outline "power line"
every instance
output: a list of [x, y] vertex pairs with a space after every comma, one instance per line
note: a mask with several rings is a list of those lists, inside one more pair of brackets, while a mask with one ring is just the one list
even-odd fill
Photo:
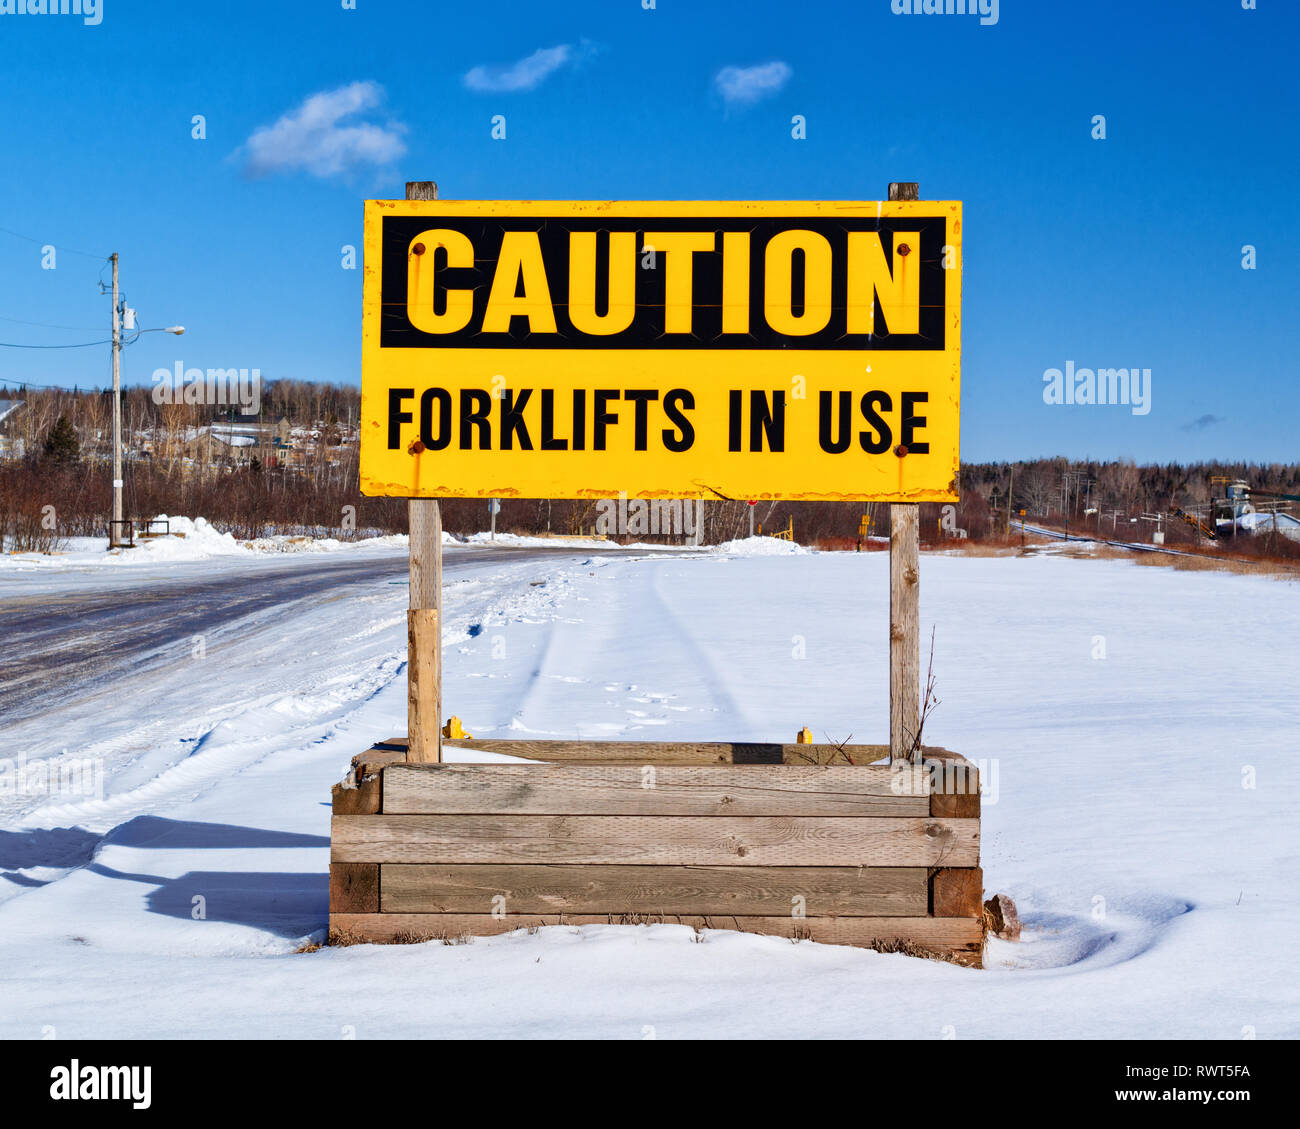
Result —
[[72, 349], [111, 344], [111, 339], [99, 341], [64, 345], [40, 345], [5, 343], [0, 342], [0, 347], [20, 349]]
[[[0, 342], [0, 348], [55, 349], [91, 347], [108, 343], [104, 341], [91, 342], [66, 345], [38, 345], [7, 343]], [[44, 328], [50, 328], [77, 331], [85, 331], [96, 327], [78, 327], [54, 325], [6, 317], [1, 317], [2, 321]], [[74, 254], [107, 263], [110, 257], [59, 246], [54, 243], [55, 250]], [[0, 227], [0, 231], [21, 240], [42, 246], [47, 245], [43, 241], [5, 227]], [[103, 268], [99, 274], [102, 278]]]
[[87, 331], [95, 331], [102, 327], [67, 326], [49, 323], [43, 323], [30, 321], [8, 317], [0, 316], [0, 321], [43, 328], [51, 328], [64, 330]]
[[91, 392], [92, 388], [83, 389], [76, 387], [72, 387], [42, 384], [35, 383], [27, 380], [6, 378], [0, 377], [0, 383], [14, 386], [20, 390], [31, 388], [64, 392]]
[[[70, 253], [97, 260], [107, 261], [108, 256], [86, 252], [53, 244], [56, 252]], [[1, 232], [28, 242], [44, 246], [48, 242], [31, 237], [4, 227], [0, 227]]]

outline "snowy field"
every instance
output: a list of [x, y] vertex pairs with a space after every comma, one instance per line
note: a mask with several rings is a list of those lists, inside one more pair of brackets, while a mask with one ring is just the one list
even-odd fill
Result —
[[[937, 626], [934, 663], [941, 702], [926, 737], [984, 764], [983, 864], [987, 891], [1011, 894], [1026, 924], [1022, 943], [990, 942], [986, 970], [802, 942], [660, 925], [559, 927], [454, 945], [368, 946], [295, 953], [325, 933], [330, 791], [358, 750], [405, 731], [405, 585], [391, 578], [225, 627], [199, 648], [178, 638], [173, 660], [137, 673], [123, 668], [43, 716], [7, 723], [0, 698], [0, 917], [0, 1037], [227, 1037], [988, 1038], [1010, 1037], [1271, 1038], [1300, 1036], [1300, 991], [1290, 967], [1300, 926], [1297, 723], [1300, 593], [1296, 583], [1045, 555], [1018, 559], [925, 555], [922, 567], [922, 631]], [[444, 638], [445, 704], [478, 737], [789, 740], [806, 724], [817, 738], [879, 743], [888, 737], [886, 554], [747, 553], [743, 544], [722, 552], [622, 556], [588, 548], [536, 560], [482, 546], [452, 547]], [[0, 567], [0, 597], [72, 598], [111, 583], [161, 587], [194, 576], [255, 585], [246, 550], [160, 553], [108, 570], [87, 559]], [[49, 767], [84, 786], [84, 794], [42, 795], [39, 783]], [[392, 544], [337, 550], [391, 560], [405, 549]], [[305, 568], [314, 554], [284, 554], [274, 568]]]

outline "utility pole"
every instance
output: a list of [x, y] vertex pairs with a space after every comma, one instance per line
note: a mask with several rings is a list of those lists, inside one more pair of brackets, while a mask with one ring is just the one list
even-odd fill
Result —
[[119, 260], [117, 252], [109, 256], [112, 264], [112, 361], [113, 407], [112, 436], [113, 445], [112, 478], [113, 501], [109, 535], [109, 549], [122, 547], [123, 502], [122, 491], [123, 485], [121, 419], [119, 280], [118, 274]]
[[1090, 499], [1090, 492], [1095, 479], [1088, 478], [1085, 472], [1066, 469], [1062, 474], [1062, 506], [1065, 522], [1065, 533], [1068, 541], [1071, 517], [1077, 506], [1081, 489], [1086, 490], [1086, 496]]
[[[1009, 536], [1012, 508], [1012, 499], [1014, 488], [1014, 463], [1010, 468], [1010, 477], [1007, 495], [1007, 508], [1006, 531]], [[1023, 529], [1022, 531], [1022, 545], [1023, 543]]]

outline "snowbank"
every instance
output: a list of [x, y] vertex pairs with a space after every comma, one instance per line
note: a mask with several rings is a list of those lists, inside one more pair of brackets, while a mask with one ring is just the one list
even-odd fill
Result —
[[711, 552], [731, 556], [753, 557], [762, 556], [786, 556], [806, 554], [810, 551], [794, 542], [767, 536], [756, 536], [727, 542], [711, 547]]
[[[494, 539], [488, 532], [480, 532], [467, 537], [464, 543], [480, 546], [492, 546], [546, 548], [569, 548], [585, 550], [608, 550], [631, 549], [651, 551], [680, 551], [692, 547], [660, 543], [637, 543], [623, 545], [615, 540], [603, 540], [594, 538], [537, 536], [521, 535], [497, 532]], [[448, 540], [449, 535], [444, 534], [444, 543], [463, 543], [454, 539]]]
[[183, 560], [206, 559], [216, 556], [245, 554], [250, 551], [243, 546], [229, 533], [220, 533], [204, 518], [172, 517], [164, 514], [157, 517], [158, 522], [166, 522], [170, 535], [148, 540], [138, 540], [134, 548], [105, 554], [106, 558], [119, 561], [138, 555], [150, 560]]
[[[316, 538], [300, 535], [279, 535], [240, 542], [244, 548], [257, 553], [327, 553], [359, 548], [408, 548], [409, 536], [402, 534], [389, 534], [349, 541], [342, 541], [335, 538]], [[443, 545], [456, 543], [449, 536], [444, 534]]]
[[[163, 514], [155, 520], [169, 522], [169, 536], [137, 540], [135, 547], [109, 551], [105, 538], [68, 538], [63, 548], [51, 554], [35, 553], [0, 554], [0, 570], [30, 571], [37, 569], [209, 560], [218, 557], [246, 555], [272, 555], [408, 548], [409, 538], [404, 534], [387, 534], [346, 541], [335, 538], [288, 534], [245, 540], [218, 531], [204, 518], [171, 517]], [[624, 546], [614, 540], [574, 537], [547, 537], [498, 533], [494, 539], [485, 531], [464, 538], [443, 532], [443, 546], [563, 549], [590, 551], [634, 549], [639, 552], [670, 552], [697, 551], [691, 546], [640, 542]], [[735, 555], [787, 554], [804, 550], [769, 538], [752, 539], [773, 545], [734, 550]], [[732, 542], [742, 547], [746, 542]]]
[[[245, 541], [238, 540], [232, 534], [219, 532], [203, 517], [193, 518], [161, 514], [154, 521], [167, 523], [168, 535], [148, 539], [138, 538], [133, 547], [108, 551], [106, 538], [75, 537], [67, 539], [63, 548], [51, 554], [35, 553], [12, 553], [0, 555], [0, 570], [28, 571], [37, 569], [96, 566], [125, 566], [151, 563], [205, 561], [215, 558], [274, 554], [335, 552], [363, 549], [389, 549], [406, 548], [409, 538], [405, 535], [384, 535], [351, 541], [295, 535], [277, 535]], [[460, 542], [444, 533], [443, 544], [452, 546]]]

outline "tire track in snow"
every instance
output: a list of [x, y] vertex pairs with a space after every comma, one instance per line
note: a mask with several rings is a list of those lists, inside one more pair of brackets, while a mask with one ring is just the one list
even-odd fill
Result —
[[[313, 588], [270, 610], [230, 621], [198, 662], [177, 661], [130, 674], [131, 697], [123, 701], [122, 682], [111, 680], [94, 694], [7, 730], [5, 756], [20, 748], [56, 766], [66, 745], [68, 758], [101, 763], [106, 798], [54, 803], [39, 795], [0, 797], [0, 818], [28, 826], [80, 823], [104, 829], [133, 817], [191, 802], [224, 779], [253, 768], [270, 756], [304, 750], [346, 731], [362, 709], [400, 681], [405, 671], [405, 585], [384, 579], [387, 569], [367, 585], [352, 584], [321, 599]], [[447, 572], [471, 571], [479, 588], [469, 602], [458, 601], [455, 578], [448, 585], [448, 621], [444, 629], [444, 646], [500, 598], [501, 590], [536, 572], [536, 559], [558, 555], [555, 550], [448, 554]], [[105, 735], [104, 701], [108, 703], [111, 732]], [[340, 750], [341, 768], [357, 748]], [[360, 740], [377, 739], [369, 731]]]
[[[605, 739], [634, 738], [640, 730], [674, 727], [673, 713], [710, 713], [724, 717], [729, 728], [743, 729], [750, 721], [710, 654], [664, 597], [659, 560], [642, 559], [604, 566], [618, 572], [594, 577], [595, 587], [582, 587], [581, 567], [560, 579], [561, 599], [552, 602], [555, 614], [540, 641], [541, 653], [532, 664], [512, 713], [510, 729], [536, 736]], [[611, 697], [606, 703], [612, 712], [606, 716], [592, 716], [590, 695], [584, 695], [586, 713], [571, 712], [559, 683], [602, 686]], [[645, 641], [633, 660], [638, 672], [624, 677], [617, 664], [630, 639]], [[567, 618], [561, 613], [569, 601], [590, 599], [591, 612], [579, 618]], [[659, 669], [650, 677], [644, 672], [648, 652]], [[690, 690], [700, 694], [699, 701], [681, 704]], [[654, 716], [652, 709], [637, 706], [660, 707], [664, 716]], [[667, 685], [647, 689], [654, 678]]]

